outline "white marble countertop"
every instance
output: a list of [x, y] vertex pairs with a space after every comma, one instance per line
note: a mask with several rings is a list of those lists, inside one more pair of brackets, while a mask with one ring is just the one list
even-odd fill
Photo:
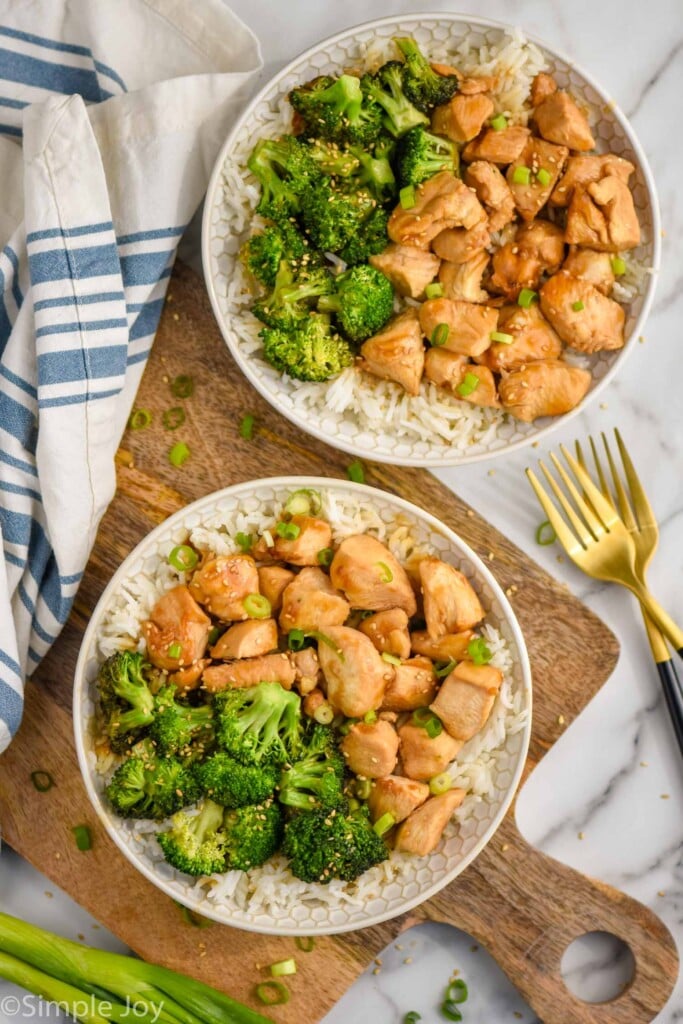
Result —
[[[552, 444], [618, 425], [632, 450], [661, 523], [661, 550], [650, 571], [651, 588], [680, 621], [683, 617], [683, 402], [681, 398], [681, 322], [683, 318], [683, 267], [681, 164], [680, 98], [683, 91], [683, 21], [680, 0], [575, 0], [570, 4], [545, 0], [427, 0], [346, 0], [338, 5], [312, 0], [231, 0], [231, 5], [261, 39], [265, 62], [263, 80], [299, 51], [338, 30], [388, 13], [457, 10], [513, 22], [573, 57], [599, 79], [631, 119], [647, 153], [659, 190], [665, 232], [662, 275], [642, 346], [637, 346], [602, 402], [553, 435]], [[559, 860], [618, 887], [657, 910], [683, 949], [683, 771], [636, 606], [627, 593], [588, 580], [559, 556], [556, 547], [538, 548], [533, 539], [540, 514], [521, 472], [536, 453], [528, 449], [505, 460], [440, 473], [447, 484], [572, 590], [609, 624], [622, 643], [619, 664], [605, 687], [549, 754], [521, 792], [517, 820], [527, 839]], [[387, 951], [380, 974], [366, 973], [326, 1018], [325, 1024], [399, 1024], [406, 1010], [419, 1010], [424, 1022], [438, 1021], [438, 996], [455, 968], [468, 982], [471, 997], [464, 1008], [467, 1024], [536, 1019], [484, 950], [472, 951], [472, 939], [446, 926], [425, 925], [402, 937], [402, 948]], [[54, 886], [5, 848], [0, 867], [0, 904], [9, 911], [71, 936], [113, 948], [122, 947]], [[591, 998], [602, 998], [623, 967], [608, 951], [583, 948], [567, 964], [573, 978]], [[683, 1020], [683, 985], [680, 981], [674, 995], [656, 1021], [662, 1024]], [[29, 1015], [2, 999], [20, 992], [0, 983], [0, 1023]]]

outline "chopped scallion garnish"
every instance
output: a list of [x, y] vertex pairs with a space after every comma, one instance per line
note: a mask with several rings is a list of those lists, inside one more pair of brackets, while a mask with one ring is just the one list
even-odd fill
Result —
[[447, 1020], [453, 1022], [458, 1022], [462, 1021], [462, 1014], [457, 1005], [452, 1000], [446, 1000], [441, 1004], [440, 1011], [442, 1016]]
[[475, 665], [484, 665], [491, 661], [492, 653], [483, 637], [476, 637], [469, 641], [467, 649], [468, 654]]
[[30, 777], [33, 785], [36, 790], [41, 793], [49, 791], [55, 784], [54, 780], [50, 773], [42, 770], [32, 771]]
[[133, 411], [130, 416], [128, 422], [128, 427], [132, 430], [138, 430], [143, 429], [150, 425], [152, 421], [152, 414], [150, 410], [144, 408], [140, 408]]
[[377, 720], [377, 713], [373, 710], [369, 710], [363, 717], [364, 724], [374, 724]]
[[449, 325], [446, 323], [440, 323], [433, 329], [430, 340], [431, 345], [435, 347], [441, 347], [447, 342], [450, 331]]
[[425, 729], [430, 738], [435, 738], [440, 735], [443, 729], [442, 723], [436, 714], [427, 707], [422, 707], [417, 709], [413, 712], [412, 719], [413, 723]]
[[626, 262], [620, 257], [616, 256], [611, 258], [610, 262], [611, 264], [611, 268], [615, 276], [621, 276], [625, 274], [627, 269]]
[[557, 540], [557, 536], [556, 532], [549, 521], [547, 520], [537, 526], [535, 534], [536, 543], [542, 546], [548, 546], [552, 544]]
[[186, 416], [182, 407], [174, 407], [164, 411], [162, 418], [162, 424], [165, 429], [170, 430], [174, 430], [181, 426], [185, 421]]
[[181, 468], [190, 456], [190, 449], [184, 442], [180, 442], [173, 446], [168, 455], [169, 460], [172, 465], [177, 468]]
[[498, 114], [490, 120], [490, 126], [496, 131], [500, 131], [506, 128], [508, 123], [506, 117], [502, 114]]
[[278, 536], [286, 540], [296, 540], [301, 532], [301, 528], [296, 524], [291, 522], [287, 523], [282, 521], [277, 523], [275, 531]]
[[313, 951], [315, 944], [315, 938], [311, 936], [304, 937], [298, 936], [295, 939], [295, 944], [300, 951], [307, 952]]
[[538, 298], [538, 293], [532, 289], [526, 288], [522, 288], [518, 297], [518, 305], [523, 308], [528, 309]]
[[399, 200], [401, 208], [405, 210], [412, 209], [416, 204], [416, 199], [415, 188], [413, 185], [409, 185], [402, 188], [399, 193]]
[[464, 980], [460, 979], [457, 979], [450, 983], [446, 991], [445, 999], [456, 1004], [464, 1003], [468, 997], [468, 987]]
[[253, 437], [255, 418], [253, 414], [247, 414], [241, 419], [239, 427], [239, 432], [241, 437], [246, 440], [251, 440]]
[[416, 1011], [410, 1011], [404, 1015], [403, 1024], [415, 1024], [422, 1019], [421, 1015]]
[[79, 851], [84, 852], [89, 851], [92, 847], [92, 840], [90, 830], [87, 825], [81, 825], [71, 828], [75, 838], [76, 845]]
[[435, 716], [427, 722], [424, 728], [430, 738], [436, 738], [442, 733], [443, 729], [442, 723], [438, 717]]
[[451, 789], [453, 784], [451, 776], [446, 771], [433, 777], [429, 783], [429, 788], [432, 795], [440, 795], [447, 792]]
[[256, 997], [265, 1005], [269, 1006], [284, 1005], [289, 1001], [290, 997], [289, 991], [283, 983], [276, 981], [265, 981], [258, 984], [255, 988]]
[[494, 331], [490, 333], [490, 338], [492, 342], [496, 342], [508, 345], [513, 343], [514, 339], [513, 335], [503, 332], [498, 331]]
[[431, 283], [426, 286], [425, 290], [425, 294], [427, 299], [433, 299], [438, 298], [443, 296], [443, 286], [439, 283]]
[[171, 566], [179, 571], [190, 571], [195, 568], [200, 558], [191, 546], [182, 544], [173, 548], [168, 557], [168, 561]]
[[179, 659], [182, 654], [182, 645], [178, 642], [174, 642], [167, 647], [167, 653], [169, 658], [174, 659]]
[[331, 724], [334, 718], [334, 711], [330, 704], [326, 702], [318, 705], [313, 714], [313, 717], [315, 721], [322, 725], [327, 725]]
[[311, 489], [300, 489], [291, 494], [284, 506], [285, 511], [291, 515], [306, 515], [319, 513], [322, 507], [322, 499], [319, 492]]
[[288, 646], [290, 650], [297, 652], [303, 649], [305, 642], [306, 636], [303, 630], [295, 628], [288, 631]]
[[530, 183], [531, 175], [531, 171], [529, 167], [523, 165], [519, 165], [513, 170], [512, 179], [513, 183], [517, 185], [527, 185]]
[[225, 627], [219, 626], [213, 626], [209, 633], [207, 642], [210, 647], [214, 646], [225, 630]]
[[185, 923], [194, 928], [206, 928], [211, 926], [213, 922], [203, 917], [177, 901], [174, 901], [180, 910]]
[[437, 663], [435, 670], [436, 677], [440, 679], [446, 678], [456, 666], [457, 662], [453, 659], [448, 660], [450, 661]]
[[246, 596], [242, 603], [245, 612], [250, 618], [261, 619], [270, 617], [271, 613], [271, 606], [270, 601], [263, 595], [254, 593]]
[[329, 567], [334, 557], [334, 551], [330, 548], [322, 548], [317, 554], [317, 560], [320, 565], [324, 567]]
[[356, 460], [347, 467], [347, 476], [352, 482], [363, 483], [365, 482], [365, 475], [363, 465], [359, 460]]
[[583, 302], [579, 300], [572, 303], [572, 310], [576, 312], [580, 312], [584, 310], [585, 307]]
[[365, 801], [370, 797], [372, 790], [372, 781], [368, 778], [356, 778], [355, 791], [356, 795], [361, 801]]
[[251, 549], [254, 540], [253, 535], [239, 531], [235, 536], [235, 540], [243, 553], [248, 553]]
[[395, 817], [390, 813], [386, 811], [375, 823], [373, 827], [376, 834], [381, 837], [387, 833], [392, 828], [396, 821]]
[[391, 664], [396, 666], [401, 664], [401, 660], [398, 656], [386, 651], [382, 652], [381, 657], [386, 663]]
[[552, 175], [548, 170], [544, 168], [540, 168], [536, 173], [536, 177], [539, 182], [543, 187], [547, 187], [550, 183], [552, 179]]
[[392, 582], [394, 578], [393, 573], [390, 567], [384, 562], [378, 562], [377, 565], [380, 570], [380, 583], [388, 584]]
[[171, 383], [171, 390], [174, 395], [179, 398], [188, 398], [194, 393], [194, 382], [192, 377], [187, 375], [180, 375], [175, 377]]
[[296, 961], [292, 958], [274, 963], [270, 967], [270, 972], [273, 977], [280, 977], [295, 974], [297, 971]]
[[461, 383], [457, 386], [456, 391], [463, 398], [468, 396], [476, 390], [480, 382], [478, 377], [474, 374], [468, 372]]

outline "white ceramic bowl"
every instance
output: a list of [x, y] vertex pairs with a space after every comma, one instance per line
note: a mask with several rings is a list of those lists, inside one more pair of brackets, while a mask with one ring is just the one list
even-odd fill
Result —
[[[463, 871], [491, 839], [509, 806], [519, 782], [526, 757], [531, 725], [531, 675], [524, 640], [512, 609], [497, 582], [476, 554], [451, 530], [430, 515], [402, 499], [370, 487], [324, 478], [301, 478], [281, 477], [236, 485], [203, 498], [174, 515], [148, 535], [120, 566], [102, 595], [85, 632], [76, 668], [73, 701], [76, 750], [88, 796], [107, 832], [128, 860], [154, 885], [189, 908], [216, 921], [257, 932], [283, 934], [339, 933], [374, 924], [405, 912], [434, 894]], [[464, 823], [450, 831], [430, 858], [416, 858], [400, 881], [389, 882], [360, 907], [337, 902], [333, 907], [294, 903], [278, 914], [248, 912], [219, 905], [197, 889], [193, 880], [149, 855], [135, 838], [135, 826], [115, 816], [105, 799], [103, 777], [96, 772], [91, 729], [96, 697], [95, 681], [102, 658], [96, 641], [105, 613], [126, 583], [187, 538], [190, 529], [217, 517], [228, 520], [238, 510], [263, 508], [274, 513], [293, 490], [308, 486], [331, 495], [338, 501], [347, 500], [374, 509], [385, 523], [410, 524], [412, 537], [419, 543], [429, 543], [438, 555], [456, 565], [473, 581], [488, 615], [486, 621], [497, 628], [507, 642], [514, 662], [510, 675], [526, 720], [515, 734], [507, 734], [496, 754], [492, 794], [478, 802]]]
[[277, 74], [251, 102], [227, 138], [217, 160], [208, 189], [203, 222], [202, 252], [205, 278], [213, 309], [226, 343], [242, 372], [267, 401], [299, 427], [352, 455], [389, 463], [437, 467], [466, 463], [509, 452], [542, 437], [569, 418], [608, 386], [627, 354], [636, 344], [652, 301], [660, 256], [660, 221], [654, 182], [644, 153], [624, 115], [592, 77], [552, 49], [532, 37], [525, 37], [541, 49], [557, 81], [599, 116], [595, 129], [599, 150], [609, 150], [631, 160], [637, 169], [631, 183], [644, 241], [635, 255], [651, 269], [627, 313], [625, 348], [617, 352], [604, 352], [590, 359], [594, 382], [583, 404], [564, 416], [523, 424], [510, 417], [499, 426], [495, 435], [459, 451], [442, 441], [425, 438], [398, 438], [389, 431], [369, 431], [361, 427], [353, 411], [333, 412], [322, 403], [304, 410], [295, 401], [295, 384], [278, 373], [261, 358], [244, 331], [244, 320], [252, 314], [239, 311], [229, 296], [229, 285], [235, 276], [239, 246], [249, 222], [240, 224], [224, 197], [227, 168], [240, 168], [243, 179], [252, 180], [246, 171], [246, 159], [257, 139], [268, 134], [268, 124], [292, 87], [323, 73], [333, 74], [355, 65], [362, 48], [397, 35], [413, 35], [427, 53], [470, 33], [477, 46], [496, 43], [510, 27], [500, 23], [457, 15], [427, 14], [379, 19], [337, 34], [303, 53]]

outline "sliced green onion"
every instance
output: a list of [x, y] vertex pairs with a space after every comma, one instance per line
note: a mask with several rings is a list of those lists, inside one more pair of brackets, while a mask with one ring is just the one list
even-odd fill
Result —
[[362, 463], [358, 460], [356, 460], [347, 467], [347, 476], [352, 482], [363, 483], [365, 482], [365, 475]]
[[451, 1000], [444, 1000], [440, 1008], [441, 1015], [447, 1020], [450, 1021], [458, 1022], [462, 1021], [462, 1014], [455, 1002]]
[[243, 607], [248, 616], [252, 618], [261, 619], [270, 617], [271, 613], [271, 605], [269, 600], [264, 595], [253, 593], [246, 596], [243, 602]]
[[350, 797], [347, 802], [349, 811], [353, 812], [359, 810], [361, 806], [361, 804], [359, 800], [353, 797]]
[[373, 827], [376, 834], [380, 837], [384, 835], [392, 828], [396, 821], [395, 817], [390, 813], [386, 811], [375, 823]]
[[340, 734], [346, 736], [350, 731], [353, 726], [358, 723], [359, 719], [355, 718], [348, 718], [340, 725], [338, 730]]
[[427, 722], [425, 726], [425, 730], [429, 738], [433, 739], [439, 736], [443, 730], [443, 726], [441, 720], [436, 716], [435, 716]]
[[298, 514], [305, 515], [311, 514], [315, 515], [320, 512], [322, 505], [322, 498], [318, 491], [311, 489], [299, 489], [291, 494], [287, 500], [284, 507], [286, 512], [293, 516]]
[[225, 627], [217, 626], [213, 626], [209, 632], [208, 638], [207, 642], [209, 646], [214, 646], [225, 631]]
[[403, 1024], [415, 1024], [422, 1019], [421, 1015], [416, 1011], [410, 1011], [404, 1015]]
[[241, 419], [239, 427], [239, 433], [242, 438], [246, 440], [251, 440], [253, 437], [255, 418], [253, 414], [247, 414]]
[[239, 531], [235, 536], [235, 540], [243, 553], [248, 553], [251, 549], [254, 540], [253, 535]]
[[172, 465], [177, 468], [181, 468], [190, 456], [190, 449], [184, 442], [180, 442], [173, 446], [168, 455], [169, 460]]
[[408, 210], [412, 208], [416, 205], [416, 197], [415, 188], [413, 185], [409, 185], [402, 188], [399, 193], [399, 200], [401, 208], [405, 210]]
[[288, 646], [290, 650], [297, 652], [303, 649], [306, 637], [303, 630], [297, 628], [289, 630], [288, 634]]
[[433, 329], [430, 340], [431, 345], [435, 347], [441, 347], [447, 342], [450, 331], [449, 325], [446, 323], [440, 323]]
[[255, 996], [265, 1005], [269, 1006], [284, 1005], [289, 1001], [290, 997], [289, 991], [283, 983], [276, 981], [264, 981], [255, 986]]
[[34, 788], [39, 792], [43, 793], [49, 791], [55, 784], [54, 780], [50, 773], [42, 770], [32, 771], [30, 777]]
[[172, 549], [168, 557], [168, 561], [171, 566], [179, 571], [190, 571], [195, 568], [199, 560], [197, 553], [189, 545], [178, 545]]
[[322, 725], [330, 725], [334, 718], [334, 711], [330, 704], [326, 703], [322, 703], [314, 710], [313, 717], [315, 721]]
[[296, 961], [292, 958], [286, 960], [280, 961], [270, 965], [270, 972], [273, 977], [278, 977], [296, 974], [297, 970]]
[[192, 927], [199, 928], [206, 928], [211, 926], [213, 922], [203, 917], [177, 901], [174, 900], [174, 902], [181, 912], [181, 914], [185, 923]]
[[171, 390], [174, 395], [179, 398], [188, 398], [194, 393], [194, 381], [192, 377], [187, 375], [178, 375], [171, 383]]
[[450, 983], [446, 991], [445, 999], [456, 1004], [464, 1003], [468, 997], [468, 987], [464, 980], [458, 979]]
[[448, 660], [450, 661], [437, 663], [437, 667], [435, 669], [435, 674], [437, 678], [442, 679], [448, 676], [456, 666], [457, 662], [453, 659]]
[[443, 286], [439, 283], [431, 283], [426, 286], [425, 290], [425, 294], [427, 299], [432, 299], [442, 297], [444, 293]]
[[615, 256], [610, 259], [611, 268], [615, 276], [623, 276], [626, 272], [627, 266], [625, 261], [621, 257]]
[[323, 643], [331, 649], [332, 649], [342, 662], [345, 660], [344, 657], [343, 652], [333, 640], [326, 634], [320, 631], [315, 630], [307, 632], [307, 636], [315, 639], [319, 642]]
[[144, 429], [151, 424], [153, 418], [150, 410], [144, 408], [140, 408], [133, 411], [130, 416], [128, 422], [128, 427], [132, 430]]
[[171, 644], [167, 648], [167, 653], [169, 658], [174, 659], [178, 659], [182, 654], [182, 646], [180, 642], [176, 642]]
[[478, 387], [480, 382], [478, 377], [474, 374], [468, 372], [461, 383], [456, 388], [457, 393], [463, 398], [468, 396], [474, 392]]
[[377, 564], [381, 571], [380, 578], [380, 582], [387, 584], [391, 583], [394, 578], [393, 573], [390, 567], [384, 562], [378, 562]]
[[452, 787], [453, 783], [451, 777], [446, 771], [433, 777], [429, 782], [429, 787], [431, 795], [440, 795], [449, 791]]
[[296, 936], [295, 943], [298, 949], [303, 952], [312, 952], [315, 946], [315, 938], [311, 936], [305, 937]]
[[74, 835], [77, 848], [79, 851], [84, 852], [89, 851], [92, 847], [92, 840], [90, 830], [87, 825], [80, 825], [72, 828], [71, 830]]
[[371, 794], [372, 790], [372, 783], [370, 779], [366, 778], [357, 778], [355, 785], [355, 791], [358, 798], [363, 801], [367, 800]]
[[514, 339], [513, 335], [503, 332], [498, 331], [494, 331], [490, 333], [490, 337], [491, 341], [500, 343], [508, 345], [513, 343]]
[[427, 707], [422, 707], [417, 709], [413, 712], [412, 719], [413, 723], [425, 729], [430, 738], [436, 738], [442, 731], [443, 727], [441, 721], [431, 709]]
[[483, 637], [476, 637], [469, 641], [467, 649], [469, 655], [475, 665], [483, 665], [489, 663], [492, 658], [492, 653]]
[[363, 717], [363, 722], [366, 724], [374, 724], [377, 720], [377, 713], [373, 710], [368, 710]]
[[389, 652], [384, 651], [381, 655], [382, 660], [389, 664], [394, 665], [400, 665], [401, 661], [400, 657]]
[[540, 168], [536, 173], [536, 177], [539, 182], [543, 187], [547, 187], [550, 183], [552, 179], [552, 175], [548, 170], [544, 168]]
[[170, 430], [174, 430], [181, 426], [185, 421], [185, 411], [180, 407], [173, 407], [163, 412], [162, 417], [162, 424], [165, 429]]
[[522, 288], [518, 297], [518, 305], [523, 308], [528, 309], [532, 304], [538, 300], [538, 293], [532, 289]]
[[548, 520], [546, 520], [537, 527], [535, 534], [536, 543], [542, 546], [548, 546], [554, 543], [557, 539], [556, 531]]
[[423, 726], [432, 718], [434, 714], [429, 707], [424, 706], [414, 710], [412, 717], [414, 724], [421, 726]]
[[508, 123], [506, 118], [503, 114], [499, 114], [489, 120], [490, 126], [496, 131], [500, 131], [506, 128]]
[[526, 185], [530, 184], [531, 172], [530, 168], [523, 165], [519, 165], [513, 170], [512, 180], [514, 184], [521, 185]]
[[585, 307], [583, 302], [579, 300], [572, 303], [572, 310], [576, 312], [580, 312], [584, 310]]
[[324, 567], [329, 567], [331, 564], [334, 557], [334, 551], [330, 548], [323, 548], [318, 552], [317, 557], [318, 564]]
[[278, 522], [276, 526], [275, 531], [279, 537], [288, 540], [296, 540], [301, 532], [301, 528], [296, 524], [292, 523]]

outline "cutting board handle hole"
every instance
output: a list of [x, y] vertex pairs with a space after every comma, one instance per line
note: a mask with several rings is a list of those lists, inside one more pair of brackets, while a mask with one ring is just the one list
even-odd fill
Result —
[[579, 936], [566, 949], [561, 962], [561, 972], [565, 984], [575, 996], [587, 1003], [602, 1003], [612, 1001], [629, 986], [635, 976], [635, 960], [631, 949], [626, 942], [609, 932], [593, 931]]

